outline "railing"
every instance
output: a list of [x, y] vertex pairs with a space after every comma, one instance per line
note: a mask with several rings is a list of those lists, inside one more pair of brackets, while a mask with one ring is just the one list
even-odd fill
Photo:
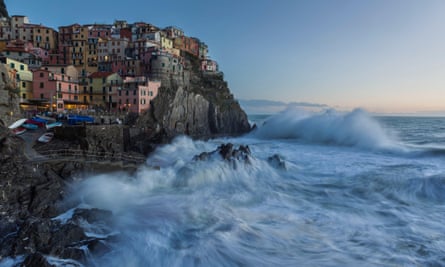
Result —
[[144, 163], [146, 159], [142, 156], [132, 155], [125, 153], [118, 152], [114, 153], [108, 152], [103, 152], [99, 151], [95, 152], [83, 150], [69, 149], [61, 149], [59, 150], [48, 150], [39, 152], [40, 156], [30, 160], [30, 161], [35, 162], [44, 162], [58, 160], [62, 161], [65, 160], [75, 161], [90, 162], [112, 162], [126, 164], [139, 164]]

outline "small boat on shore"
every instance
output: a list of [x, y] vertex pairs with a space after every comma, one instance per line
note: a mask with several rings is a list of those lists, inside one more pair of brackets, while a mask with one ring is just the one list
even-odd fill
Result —
[[50, 123], [47, 123], [46, 125], [46, 129], [51, 129], [53, 128], [62, 126], [62, 122], [54, 122]]
[[26, 118], [22, 118], [24, 119], [20, 119], [15, 122], [9, 126], [7, 127], [10, 129], [14, 129], [19, 127], [24, 124], [27, 120]]
[[69, 115], [68, 118], [68, 124], [73, 125], [84, 123], [90, 124], [94, 123], [94, 118], [89, 116], [75, 115]]
[[23, 127], [29, 130], [35, 130], [39, 128], [39, 126], [35, 124], [27, 123], [23, 123], [21, 127]]
[[41, 115], [36, 115], [35, 118], [38, 118], [44, 120], [48, 122], [54, 122], [57, 120], [54, 118]]
[[46, 121], [41, 121], [43, 120], [36, 118], [32, 118], [34, 119], [29, 119], [24, 123], [28, 124], [32, 124], [37, 126], [38, 127], [44, 127], [46, 123]]
[[39, 142], [46, 143], [50, 142], [53, 138], [54, 137], [54, 133], [50, 132], [46, 132], [48, 133], [45, 133], [37, 139]]
[[13, 129], [12, 130], [12, 131], [15, 135], [19, 135], [24, 133], [24, 131], [25, 133], [27, 129], [23, 127], [19, 127], [21, 126], [17, 127]]

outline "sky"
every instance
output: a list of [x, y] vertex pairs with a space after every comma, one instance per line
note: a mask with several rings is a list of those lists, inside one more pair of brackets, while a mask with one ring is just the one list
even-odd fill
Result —
[[262, 103], [266, 108], [268, 101], [276, 107], [277, 103], [294, 105], [328, 107], [343, 110], [349, 110], [360, 107], [374, 113], [445, 115], [445, 15], [445, 1], [439, 0], [235, 0], [164, 0], [160, 1], [142, 0], [111, 1], [107, 0], [81, 0], [71, 1], [49, 0], [4, 0], [10, 15], [27, 15], [32, 23], [45, 25], [56, 29], [70, 24], [113, 23], [115, 19], [131, 22], [143, 21], [162, 27], [173, 25], [182, 28], [186, 35], [196, 37], [208, 44], [211, 58], [217, 61], [234, 96], [243, 103], [253, 104], [257, 108]]

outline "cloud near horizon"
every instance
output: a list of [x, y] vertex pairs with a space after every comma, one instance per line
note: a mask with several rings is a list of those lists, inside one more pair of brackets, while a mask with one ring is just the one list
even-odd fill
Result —
[[330, 108], [328, 105], [315, 103], [303, 102], [291, 102], [287, 103], [282, 101], [277, 101], [258, 99], [253, 99], [249, 100], [243, 99], [238, 99], [239, 103], [246, 113], [251, 114], [267, 114], [276, 113], [282, 111], [287, 108], [292, 107], [313, 110], [318, 110], [323, 109]]

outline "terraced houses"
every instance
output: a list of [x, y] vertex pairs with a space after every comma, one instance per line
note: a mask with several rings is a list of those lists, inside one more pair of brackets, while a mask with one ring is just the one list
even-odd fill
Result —
[[91, 24], [85, 25], [75, 24], [58, 27], [58, 31], [46, 26], [31, 23], [26, 16], [11, 16], [11, 18], [0, 18], [0, 61], [8, 67], [9, 73], [1, 74], [13, 76], [20, 95], [21, 109], [26, 110], [76, 111], [93, 109], [112, 112], [119, 111], [143, 112], [150, 108], [150, 101], [156, 96], [161, 85], [161, 78], [169, 75], [182, 77], [184, 69], [184, 55], [192, 56], [201, 61], [201, 70], [205, 72], [218, 72], [217, 62], [208, 58], [208, 46], [197, 38], [186, 36], [181, 28], [171, 26], [162, 29], [154, 25], [143, 22], [129, 23], [123, 20], [116, 21], [112, 24]]

